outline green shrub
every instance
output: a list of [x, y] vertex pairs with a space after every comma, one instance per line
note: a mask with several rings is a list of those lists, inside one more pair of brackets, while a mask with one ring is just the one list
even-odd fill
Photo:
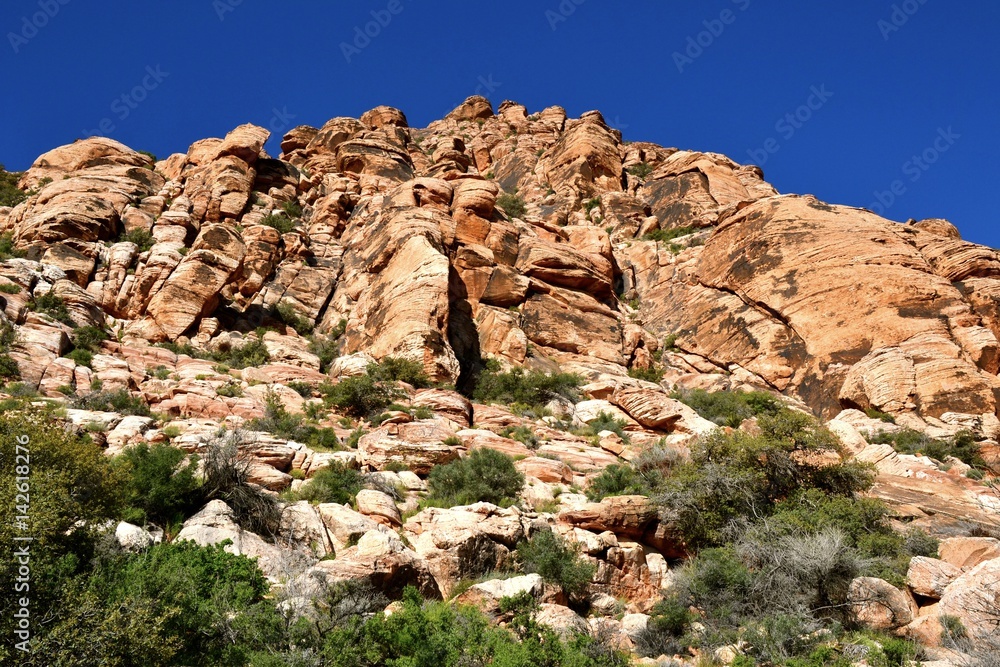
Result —
[[303, 415], [293, 414], [288, 412], [277, 393], [269, 391], [265, 398], [265, 412], [263, 418], [254, 418], [247, 423], [247, 428], [251, 430], [268, 432], [284, 439], [307, 443], [317, 434], [317, 429], [305, 423]]
[[369, 374], [342, 378], [337, 384], [323, 383], [318, 389], [324, 397], [324, 402], [357, 417], [364, 417], [379, 413], [395, 400], [403, 397], [403, 392], [397, 387], [390, 383], [376, 380]]
[[79, 327], [74, 330], [71, 337], [73, 345], [77, 349], [83, 349], [92, 352], [97, 352], [100, 348], [102, 342], [108, 339], [108, 333], [102, 329], [94, 326], [89, 325], [87, 326]]
[[5, 322], [0, 325], [0, 381], [7, 381], [20, 379], [20, 370], [18, 364], [9, 354], [11, 348], [16, 341], [17, 335], [12, 325]]
[[586, 667], [627, 667], [629, 660], [623, 653], [604, 647], [590, 637], [578, 636], [565, 641], [553, 630], [536, 622], [537, 603], [528, 596], [504, 599], [501, 604], [501, 613], [513, 616], [507, 628], [495, 626], [478, 610], [442, 602], [423, 602], [414, 588], [404, 590], [401, 608], [390, 615], [373, 614], [364, 622], [340, 623], [326, 635], [323, 655], [326, 667], [349, 667], [385, 665], [406, 665], [416, 667], [459, 667], [469, 665], [500, 665], [512, 667], [554, 667], [559, 665]]
[[544, 530], [537, 533], [529, 540], [519, 543], [516, 550], [516, 556], [520, 565], [526, 573], [537, 573], [547, 582], [559, 586], [569, 595], [579, 595], [583, 593], [596, 572], [596, 566], [580, 556], [578, 545], [571, 545], [550, 530]]
[[96, 391], [77, 398], [73, 403], [74, 408], [86, 410], [116, 412], [125, 415], [150, 416], [149, 407], [139, 398], [134, 396], [127, 390], [123, 388], [108, 392]]
[[540, 406], [557, 397], [563, 397], [575, 402], [579, 397], [577, 388], [583, 380], [575, 374], [563, 373], [548, 374], [538, 371], [527, 371], [519, 366], [503, 373], [498, 362], [490, 359], [479, 377], [472, 396], [478, 401], [507, 404], [520, 403], [530, 406]]
[[634, 468], [626, 464], [612, 464], [604, 469], [599, 475], [591, 480], [586, 490], [586, 494], [590, 500], [597, 502], [606, 497], [611, 496], [641, 494], [645, 490], [642, 485]]
[[80, 348], [76, 348], [67, 353], [65, 357], [75, 362], [78, 366], [91, 367], [92, 363], [93, 353], [86, 349]]
[[[338, 332], [335, 330], [326, 336], [314, 334], [310, 336], [308, 350], [320, 358], [320, 371], [325, 373], [329, 370], [331, 363], [339, 356], [340, 343], [339, 339], [343, 335], [344, 331]], [[346, 320], [341, 320], [341, 322], [346, 328]]]
[[627, 172], [632, 175], [644, 181], [653, 171], [653, 166], [645, 162], [644, 162], [628, 168]]
[[721, 426], [736, 428], [746, 419], [762, 415], [775, 415], [783, 407], [778, 399], [765, 392], [749, 392], [729, 391], [709, 392], [699, 389], [685, 391], [672, 393], [671, 397], [679, 400], [695, 410], [703, 417]]
[[124, 516], [125, 520], [140, 524], [150, 521], [162, 526], [182, 521], [196, 509], [200, 500], [199, 482], [196, 476], [197, 468], [197, 457], [188, 458], [182, 450], [163, 443], [153, 444], [141, 443], [127, 449], [114, 462], [115, 469], [125, 478], [122, 490], [123, 501], [128, 508]]
[[652, 364], [646, 368], [632, 368], [628, 370], [628, 375], [633, 378], [658, 384], [661, 382], [665, 372], [662, 366], [656, 364]]
[[691, 460], [673, 470], [658, 498], [667, 519], [676, 525], [690, 546], [718, 545], [724, 543], [724, 533], [733, 521], [761, 518], [773, 513], [778, 503], [802, 489], [816, 488], [830, 494], [850, 496], [869, 487], [875, 478], [870, 468], [852, 462], [833, 465], [812, 462], [815, 457], [801, 455], [839, 451], [839, 440], [811, 417], [782, 408], [776, 415], [761, 415], [758, 419], [761, 435], [751, 435], [738, 431], [729, 434], [717, 431], [701, 439], [691, 447]]
[[496, 199], [496, 204], [511, 218], [521, 218], [526, 214], [527, 210], [525, 201], [518, 194], [503, 193]]
[[278, 214], [272, 213], [264, 218], [261, 222], [261, 224], [274, 228], [281, 234], [289, 233], [295, 229], [296, 224], [293, 220], [283, 213]]
[[11, 294], [11, 295], [18, 294], [23, 290], [21, 286], [17, 284], [13, 283], [4, 283], [0, 285], [0, 293]]
[[8, 207], [12, 207], [16, 206], [27, 198], [28, 194], [17, 187], [17, 183], [23, 174], [23, 172], [8, 172], [1, 163], [0, 166], [0, 206]]
[[121, 235], [118, 240], [120, 242], [129, 242], [133, 243], [137, 246], [140, 253], [146, 252], [152, 248], [156, 241], [151, 232], [141, 228], [136, 228]]
[[227, 382], [216, 389], [217, 395], [225, 397], [234, 398], [242, 397], [245, 394], [241, 384], [234, 380]]
[[260, 366], [266, 364], [271, 360], [270, 355], [264, 342], [258, 338], [247, 339], [242, 345], [223, 345], [209, 355], [212, 360], [225, 364], [232, 368], [241, 369]]
[[29, 310], [44, 314], [59, 322], [71, 326], [75, 326], [71, 318], [64, 300], [51, 291], [44, 294], [35, 296], [29, 301], [28, 306]]
[[658, 229], [643, 235], [642, 240], [647, 241], [657, 241], [662, 243], [666, 243], [673, 240], [696, 232], [698, 228], [687, 226], [666, 229]]
[[282, 203], [281, 207], [283, 212], [290, 218], [301, 218], [303, 210], [300, 204], [296, 201], [289, 201]]
[[524, 476], [514, 467], [514, 462], [509, 456], [491, 449], [482, 448], [473, 450], [468, 456], [446, 465], [439, 465], [432, 469], [429, 478], [429, 493], [428, 504], [449, 507], [484, 502], [505, 506], [513, 503], [525, 482]]
[[893, 433], [882, 431], [871, 437], [870, 442], [874, 444], [890, 444], [898, 453], [924, 455], [941, 462], [945, 461], [950, 457], [954, 457], [966, 464], [976, 467], [985, 466], [985, 462], [981, 455], [980, 448], [973, 434], [964, 430], [948, 440], [939, 440], [917, 431], [906, 428]]
[[595, 418], [587, 423], [587, 432], [595, 436], [604, 431], [609, 431], [618, 435], [623, 441], [627, 442], [631, 441], [628, 435], [624, 430], [627, 423], [624, 419], [620, 419], [609, 413], [602, 411]]
[[530, 449], [537, 449], [540, 443], [538, 437], [530, 427], [526, 425], [521, 425], [516, 427], [511, 426], [503, 429], [499, 434], [503, 437], [507, 437], [520, 442]]
[[[89, 579], [84, 590], [77, 593], [76, 600], [89, 601], [98, 609], [128, 613], [133, 609], [142, 610], [141, 619], [158, 621], [151, 624], [141, 644], [155, 648], [154, 655], [170, 656], [168, 661], [151, 663], [143, 652], [143, 664], [206, 666], [224, 664], [245, 664], [248, 652], [268, 627], [276, 626], [279, 621], [273, 602], [267, 600], [268, 582], [252, 559], [227, 553], [224, 544], [201, 546], [189, 541], [158, 544], [145, 553], [104, 559]], [[55, 645], [64, 652], [65, 664], [106, 664], [102, 650], [123, 651], [113, 631], [117, 624], [96, 626], [91, 617], [103, 618], [92, 607], [87, 614], [74, 613], [70, 604], [61, 615], [61, 627], [53, 633], [62, 640]], [[82, 654], [70, 656], [67, 644], [73, 645]], [[115, 663], [123, 666], [135, 664], [133, 656], [126, 656], [127, 662]], [[95, 636], [103, 638], [102, 645], [92, 646]], [[68, 627], [72, 621], [83, 622], [78, 628]]]
[[293, 305], [285, 300], [277, 304], [274, 308], [274, 314], [285, 324], [292, 327], [299, 335], [306, 336], [312, 333], [314, 326], [314, 322], [300, 315]]
[[677, 596], [672, 595], [657, 603], [652, 609], [645, 629], [640, 632], [635, 643], [636, 652], [642, 657], [657, 657], [661, 655], [672, 655], [686, 652], [689, 647], [695, 643], [694, 639], [686, 637], [696, 617], [685, 604], [678, 600]]
[[16, 248], [14, 244], [13, 236], [13, 232], [5, 232], [0, 235], [0, 261], [12, 258], [22, 258], [25, 256], [25, 252]]
[[315, 386], [310, 383], [302, 381], [291, 381], [286, 384], [286, 386], [294, 391], [304, 398], [311, 398], [315, 390]]
[[331, 461], [329, 465], [316, 472], [310, 480], [302, 486], [297, 495], [298, 499], [316, 503], [326, 503], [353, 504], [355, 497], [362, 487], [362, 479], [360, 473], [338, 461]]
[[587, 201], [584, 206], [585, 212], [589, 214], [593, 209], [600, 207], [601, 203], [600, 197], [596, 197]]
[[425, 388], [430, 386], [430, 381], [424, 370], [423, 365], [419, 362], [407, 359], [394, 357], [385, 357], [379, 362], [368, 367], [367, 374], [377, 381], [388, 382], [405, 382], [417, 388]]

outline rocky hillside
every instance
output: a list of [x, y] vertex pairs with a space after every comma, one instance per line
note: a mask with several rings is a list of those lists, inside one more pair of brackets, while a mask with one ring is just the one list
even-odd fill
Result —
[[[823, 493], [882, 499], [891, 506], [884, 527], [895, 535], [916, 528], [946, 541], [923, 555], [909, 551], [898, 576], [856, 576], [840, 602], [854, 623], [921, 642], [924, 659], [978, 659], [960, 636], [991, 642], [990, 608], [999, 619], [1000, 503], [992, 484], [1000, 434], [1000, 252], [970, 243], [945, 219], [893, 223], [869, 211], [776, 192], [756, 166], [742, 166], [721, 155], [626, 141], [594, 111], [573, 120], [558, 106], [530, 114], [522, 105], [471, 98], [441, 120], [419, 130], [389, 106], [287, 133], [276, 159], [263, 151], [270, 132], [249, 124], [160, 160], [105, 138], [90, 138], [44, 153], [16, 182], [24, 201], [0, 210], [3, 372], [12, 405], [48, 410], [115, 456], [144, 444], [166, 443], [202, 460], [228, 441], [240, 452], [250, 486], [280, 499], [281, 515], [267, 531], [245, 525], [231, 501], [209, 495], [172, 530], [163, 520], [119, 524], [119, 541], [128, 548], [186, 538], [251, 556], [290, 605], [306, 605], [338, 581], [367, 581], [392, 601], [411, 585], [427, 599], [458, 599], [504, 620], [501, 599], [525, 592], [539, 604], [534, 617], [568, 637], [581, 632], [654, 663], [660, 655], [768, 662], [745, 629], [721, 639], [656, 644], [678, 574], [700, 550], [747, 543], [688, 531], [670, 485], [642, 477], [652, 468], [722, 465], [705, 443], [717, 438], [790, 443], [797, 484], [826, 469], [873, 470], [864, 489], [814, 482]], [[482, 450], [503, 452], [524, 482], [512, 496], [459, 495], [444, 503], [433, 472]], [[582, 587], [561, 586], [524, 566], [524, 543], [549, 530], [590, 569]], [[357, 474], [358, 487], [338, 502], [310, 490], [323, 469]], [[681, 637], [711, 625], [706, 605], [693, 601]], [[839, 654], [856, 661], [877, 651], [858, 639]], [[788, 501], [788, 489], [768, 501]]]

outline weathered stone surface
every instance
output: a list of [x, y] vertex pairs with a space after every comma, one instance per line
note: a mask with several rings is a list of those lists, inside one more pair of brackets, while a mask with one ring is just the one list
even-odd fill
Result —
[[958, 617], [971, 637], [984, 638], [995, 632], [996, 628], [998, 602], [1000, 602], [1000, 557], [980, 563], [953, 581], [945, 590], [938, 607], [938, 614]]
[[363, 514], [373, 517], [376, 521], [383, 522], [390, 526], [398, 526], [402, 524], [400, 511], [391, 497], [383, 492], [370, 489], [364, 489], [358, 492], [356, 499], [358, 510]]
[[961, 574], [961, 569], [944, 561], [931, 558], [917, 556], [911, 559], [907, 570], [906, 581], [910, 589], [916, 594], [936, 599], [940, 599], [946, 587]]
[[916, 605], [909, 595], [881, 579], [870, 577], [860, 577], [851, 582], [848, 593], [848, 601], [852, 615], [858, 621], [878, 630], [893, 630], [909, 624], [916, 614]]
[[941, 540], [939, 547], [939, 556], [941, 560], [950, 565], [962, 569], [967, 569], [989, 560], [1000, 558], [1000, 540], [986, 537], [957, 537]]
[[379, 428], [361, 437], [358, 444], [358, 452], [360, 464], [380, 471], [390, 462], [398, 462], [406, 465], [415, 473], [425, 475], [436, 465], [446, 464], [458, 458], [459, 454], [456, 448], [443, 443], [453, 432], [434, 422], [421, 422], [402, 424], [390, 424]]

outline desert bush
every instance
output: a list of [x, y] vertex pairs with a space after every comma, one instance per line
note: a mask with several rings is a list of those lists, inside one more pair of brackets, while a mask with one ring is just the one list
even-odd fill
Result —
[[537, 449], [540, 443], [539, 438], [529, 426], [525, 425], [521, 425], [516, 427], [507, 427], [500, 431], [500, 435], [520, 442], [530, 449]]
[[527, 573], [538, 573], [545, 581], [559, 586], [569, 595], [575, 596], [583, 593], [596, 572], [596, 567], [580, 555], [578, 544], [571, 545], [550, 530], [544, 530], [537, 533], [529, 540], [519, 543], [516, 550], [516, 558], [521, 568]]
[[692, 408], [705, 418], [721, 426], [739, 427], [743, 420], [760, 415], [775, 415], [781, 408], [781, 403], [776, 397], [764, 392], [747, 392], [731, 391], [709, 392], [699, 389], [675, 392], [671, 396]]
[[293, 328], [300, 336], [306, 336], [312, 333], [315, 325], [313, 321], [299, 314], [293, 305], [285, 300], [277, 304], [273, 310], [275, 316], [285, 324]]
[[612, 464], [604, 469], [599, 475], [591, 480], [586, 490], [586, 494], [590, 500], [597, 502], [606, 497], [611, 496], [640, 494], [644, 491], [643, 487], [634, 468], [626, 464]]
[[296, 222], [283, 213], [272, 213], [261, 220], [261, 224], [274, 228], [281, 234], [285, 234], [294, 230], [296, 226]]
[[315, 390], [315, 385], [302, 381], [291, 381], [286, 384], [286, 386], [294, 391], [304, 398], [310, 398]]
[[318, 471], [301, 489], [296, 498], [314, 503], [328, 503], [351, 504], [362, 487], [362, 478], [359, 472], [337, 461], [332, 461], [328, 466]]
[[662, 366], [658, 364], [652, 364], [646, 368], [639, 368], [637, 367], [629, 369], [628, 375], [633, 378], [658, 384], [662, 381], [665, 372]]
[[504, 373], [496, 360], [489, 360], [479, 377], [472, 396], [478, 401], [507, 404], [520, 403], [530, 406], [540, 406], [560, 396], [575, 402], [579, 397], [577, 388], [583, 380], [575, 374], [563, 373], [548, 374], [538, 371], [526, 371], [522, 368], [516, 367]]
[[694, 233], [698, 229], [688, 226], [666, 229], [658, 229], [648, 233], [642, 237], [642, 240], [649, 241], [668, 242], [674, 239]]
[[188, 458], [182, 450], [163, 443], [153, 444], [141, 443], [127, 449], [114, 462], [114, 467], [123, 479], [122, 498], [127, 508], [123, 516], [124, 520], [141, 525], [149, 520], [161, 526], [182, 521], [196, 509], [201, 498], [199, 481], [197, 477], [197, 457]]
[[[222, 363], [232, 368], [239, 369], [264, 365], [270, 361], [270, 355], [264, 342], [258, 338], [252, 338], [239, 345], [222, 345], [208, 356], [213, 360]], [[186, 349], [183, 353], [187, 353]]]
[[431, 471], [429, 478], [429, 491], [428, 504], [448, 507], [483, 502], [504, 506], [512, 504], [524, 485], [524, 476], [515, 468], [513, 460], [509, 456], [491, 449], [482, 448], [474, 450], [466, 457], [445, 465], [436, 466]]
[[628, 442], [631, 440], [625, 430], [627, 423], [624, 419], [617, 418], [613, 414], [606, 412], [600, 411], [596, 418], [587, 423], [586, 435], [596, 435], [604, 431], [609, 431], [618, 435], [623, 441]]
[[59, 322], [74, 327], [75, 325], [71, 318], [67, 307], [63, 299], [50, 291], [43, 294], [34, 296], [28, 303], [29, 310], [44, 314]]
[[102, 342], [108, 339], [108, 334], [105, 330], [88, 324], [87, 326], [79, 327], [74, 330], [71, 337], [72, 342], [75, 348], [95, 352], [99, 351]]
[[20, 370], [17, 363], [9, 353], [11, 348], [15, 343], [17, 339], [17, 335], [13, 327], [10, 323], [4, 321], [0, 323], [0, 381], [7, 381], [20, 379]]
[[133, 243], [137, 246], [140, 253], [150, 250], [156, 241], [151, 232], [141, 228], [136, 228], [121, 235], [118, 240], [120, 242], [129, 242]]
[[326, 404], [334, 406], [356, 417], [364, 417], [379, 413], [395, 400], [403, 397], [403, 392], [393, 384], [375, 379], [369, 374], [344, 378], [336, 384], [324, 383], [318, 389], [323, 396]]
[[11, 207], [16, 206], [27, 198], [27, 193], [17, 187], [17, 183], [24, 172], [8, 172], [1, 163], [0, 166], [0, 206]]
[[236, 397], [242, 397], [244, 394], [243, 388], [239, 382], [233, 380], [227, 382], [216, 389], [216, 393], [220, 396], [233, 398]]
[[[142, 619], [157, 620], [143, 633], [134, 632], [132, 636], [144, 647], [156, 647], [152, 654], [164, 662], [147, 662], [148, 655], [143, 654], [143, 664], [202, 666], [245, 663], [263, 629], [281, 627], [274, 603], [266, 598], [269, 588], [268, 582], [252, 559], [227, 553], [224, 544], [201, 546], [189, 541], [159, 544], [142, 554], [113, 556], [102, 561], [75, 596], [106, 612], [140, 610]], [[84, 615], [70, 611], [62, 617], [50, 640], [67, 660], [70, 647], [95, 660], [91, 663], [75, 661], [57, 664], [106, 664], [100, 651], [105, 649], [119, 655], [123, 647], [115, 645], [114, 629], [120, 624], [130, 627], [121, 616], [112, 623], [105, 623], [101, 614]], [[134, 665], [134, 657], [117, 664]]]
[[303, 210], [301, 206], [298, 202], [293, 200], [294, 201], [288, 201], [281, 204], [282, 211], [290, 218], [299, 218], [302, 216]]
[[375, 381], [388, 382], [404, 382], [418, 388], [425, 388], [430, 386], [430, 381], [424, 370], [423, 365], [419, 362], [407, 359], [394, 357], [385, 357], [379, 362], [368, 367], [367, 372]]
[[249, 482], [253, 461], [249, 451], [253, 446], [243, 442], [242, 434], [235, 433], [216, 439], [207, 446], [203, 457], [204, 465], [203, 472], [204, 480], [202, 488], [205, 500], [223, 500], [233, 512], [234, 519], [241, 527], [264, 537], [273, 539], [278, 533], [281, 519], [281, 509], [276, 498]]
[[401, 607], [391, 615], [373, 614], [365, 621], [351, 619], [326, 634], [323, 654], [327, 667], [374, 667], [378, 665], [411, 665], [415, 667], [462, 667], [474, 665], [502, 665], [512, 667], [553, 667], [559, 665], [586, 667], [626, 667], [629, 663], [625, 654], [604, 647], [590, 637], [578, 636], [564, 640], [553, 630], [534, 621], [537, 605], [529, 596], [503, 600], [500, 612], [512, 617], [507, 628], [495, 626], [479, 611], [471, 607], [454, 606], [444, 602], [424, 602], [413, 587], [404, 591]]
[[497, 206], [504, 210], [508, 217], [513, 218], [522, 218], [527, 212], [526, 204], [522, 197], [514, 193], [503, 193], [498, 196], [496, 202]]
[[627, 172], [632, 175], [644, 180], [653, 172], [653, 166], [645, 162], [644, 162], [628, 168]]
[[677, 466], [671, 473], [658, 497], [665, 519], [674, 523], [692, 547], [724, 544], [726, 530], [733, 521], [765, 518], [775, 511], [777, 504], [801, 489], [815, 488], [832, 495], [850, 496], [869, 487], [875, 478], [869, 467], [851, 462], [829, 465], [814, 461], [816, 454], [839, 451], [839, 440], [811, 417], [782, 408], [774, 415], [763, 415], [758, 418], [761, 435], [751, 435], [738, 431], [728, 434], [717, 430], [692, 445], [690, 462]]
[[63, 356], [73, 361], [79, 366], [82, 366], [90, 368], [92, 365], [93, 353], [88, 350], [80, 348], [75, 348]]
[[127, 390], [123, 388], [112, 391], [95, 391], [77, 398], [72, 404], [74, 408], [84, 410], [114, 412], [125, 415], [150, 416], [149, 407], [139, 398], [134, 396]]
[[950, 457], [954, 457], [966, 464], [976, 467], [984, 466], [985, 462], [981, 455], [980, 448], [973, 434], [967, 431], [963, 431], [946, 440], [935, 439], [923, 433], [910, 429], [902, 429], [895, 432], [889, 432], [883, 431], [876, 434], [869, 440], [874, 444], [890, 444], [898, 453], [924, 455], [941, 462], [945, 461]]

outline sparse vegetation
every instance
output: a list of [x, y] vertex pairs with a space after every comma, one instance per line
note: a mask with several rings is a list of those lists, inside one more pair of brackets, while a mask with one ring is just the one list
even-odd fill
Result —
[[628, 168], [627, 172], [632, 175], [635, 176], [641, 180], [645, 180], [653, 171], [653, 166], [645, 162], [643, 162]]
[[50, 291], [43, 294], [34, 296], [28, 303], [28, 309], [46, 315], [59, 322], [73, 327], [75, 325], [70, 316], [67, 306], [62, 298]]
[[513, 460], [504, 454], [491, 449], [482, 448], [473, 450], [468, 456], [446, 465], [440, 465], [433, 468], [429, 477], [429, 496], [426, 500], [427, 505], [447, 507], [483, 502], [504, 506], [512, 504], [525, 484], [524, 476], [515, 468]]
[[698, 229], [688, 226], [684, 226], [667, 229], [658, 229], [643, 235], [642, 240], [647, 241], [657, 241], [662, 243], [666, 243], [675, 239], [694, 233]]
[[127, 390], [123, 388], [112, 391], [95, 391], [77, 398], [73, 403], [73, 408], [95, 411], [115, 412], [126, 415], [150, 416], [150, 409], [140, 398], [134, 396]]
[[0, 165], [0, 206], [9, 207], [16, 206], [27, 198], [28, 194], [17, 187], [17, 183], [24, 172], [8, 172], [1, 163]]
[[321, 469], [306, 483], [296, 495], [296, 499], [308, 501], [314, 503], [328, 503], [353, 504], [356, 494], [362, 489], [362, 477], [359, 472], [337, 461], [332, 461], [328, 466]]
[[911, 429], [902, 429], [895, 432], [882, 431], [871, 437], [870, 442], [874, 444], [890, 444], [898, 453], [923, 455], [944, 463], [950, 457], [956, 458], [968, 465], [975, 467], [985, 466], [985, 462], [981, 456], [979, 444], [973, 434], [964, 430], [948, 440], [934, 439], [927, 435]]
[[296, 222], [283, 213], [272, 213], [261, 220], [261, 224], [274, 228], [281, 234], [285, 234], [293, 231], [296, 227]]
[[526, 202], [517, 193], [503, 193], [497, 197], [496, 204], [506, 213], [508, 217], [515, 218], [522, 218], [527, 212]]
[[118, 240], [120, 242], [130, 242], [135, 244], [138, 248], [140, 253], [149, 251], [156, 242], [152, 234], [147, 230], [140, 228], [136, 228], [121, 235]]
[[578, 546], [569, 544], [550, 530], [543, 530], [517, 545], [516, 558], [521, 568], [528, 573], [537, 573], [547, 582], [560, 586], [567, 594], [573, 596], [582, 594], [592, 579], [597, 568], [580, 555]]
[[[239, 345], [224, 345], [208, 355], [210, 359], [225, 364], [231, 368], [240, 369], [264, 365], [270, 361], [270, 355], [264, 342], [259, 338], [251, 338]], [[180, 348], [185, 353], [194, 352], [188, 356], [200, 356], [194, 348]]]
[[289, 301], [282, 301], [277, 304], [273, 310], [275, 316], [285, 324], [293, 328], [300, 336], [307, 336], [312, 333], [315, 325], [313, 321], [299, 314], [295, 307]]
[[745, 392], [733, 391], [707, 392], [700, 389], [695, 390], [673, 392], [671, 397], [681, 401], [696, 411], [703, 417], [721, 426], [736, 428], [746, 419], [764, 415], [776, 415], [781, 408], [780, 400], [765, 392]]
[[540, 406], [559, 396], [575, 402], [579, 397], [577, 388], [583, 380], [577, 375], [566, 373], [547, 374], [539, 371], [527, 371], [519, 366], [503, 372], [499, 363], [494, 360], [489, 360], [479, 377], [473, 395], [476, 401], [508, 404], [519, 403], [529, 406]]

